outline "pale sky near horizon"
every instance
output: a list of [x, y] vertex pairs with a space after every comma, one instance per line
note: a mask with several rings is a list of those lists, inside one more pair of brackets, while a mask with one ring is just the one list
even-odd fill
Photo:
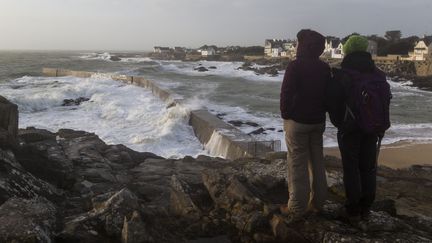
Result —
[[332, 35], [342, 37], [353, 32], [364, 34], [377, 34], [383, 36], [386, 30], [401, 30], [404, 36], [432, 34], [432, 0], [260, 0], [111, 0], [0, 0], [0, 50], [11, 49], [19, 49], [46, 50], [50, 49], [65, 50], [151, 50], [154, 45], [197, 47], [206, 44], [215, 44], [219, 46], [234, 45], [263, 45], [266, 38], [294, 38], [300, 28], [310, 28], [318, 31], [325, 35]]

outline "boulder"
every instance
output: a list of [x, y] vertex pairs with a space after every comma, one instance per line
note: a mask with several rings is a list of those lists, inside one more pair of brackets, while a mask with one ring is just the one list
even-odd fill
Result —
[[0, 206], [0, 242], [12, 242], [45, 243], [49, 243], [53, 241], [53, 237], [56, 227], [56, 207], [49, 201], [41, 197], [38, 197], [33, 199], [11, 198]]

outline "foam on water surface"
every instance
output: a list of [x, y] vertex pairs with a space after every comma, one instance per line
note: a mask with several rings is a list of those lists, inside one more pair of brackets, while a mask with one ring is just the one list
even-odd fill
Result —
[[[2, 94], [20, 107], [20, 127], [24, 128], [30, 126], [56, 131], [62, 128], [69, 128], [94, 132], [109, 144], [116, 144], [120, 143], [139, 151], [152, 152], [165, 157], [181, 157], [187, 155], [195, 156], [206, 153], [188, 123], [189, 115], [189, 109], [185, 106], [177, 106], [166, 109], [166, 104], [152, 95], [150, 91], [136, 86], [128, 85], [101, 76], [83, 79], [72, 77], [51, 78], [31, 77], [23, 77], [1, 85]], [[81, 97], [90, 99], [78, 106], [62, 106], [64, 99], [75, 99]]]

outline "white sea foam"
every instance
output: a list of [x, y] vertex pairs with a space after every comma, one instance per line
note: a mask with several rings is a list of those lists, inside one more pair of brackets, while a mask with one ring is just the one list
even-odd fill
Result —
[[[241, 107], [228, 106], [224, 105], [207, 104], [206, 106], [215, 114], [223, 114], [222, 119], [227, 122], [233, 120], [239, 120], [245, 122], [249, 121], [257, 123], [260, 127], [254, 127], [245, 124], [237, 128], [245, 133], [249, 133], [260, 128], [261, 127], [265, 129], [265, 134], [253, 135], [257, 140], [265, 141], [280, 140], [281, 142], [281, 149], [286, 151], [286, 145], [283, 131], [283, 121], [278, 114], [268, 113], [259, 113], [253, 112]], [[408, 124], [402, 124], [394, 123], [386, 133], [382, 143], [385, 144], [391, 144], [396, 142], [409, 140], [415, 142], [423, 143], [424, 142], [432, 142], [432, 123]], [[325, 147], [333, 147], [337, 146], [337, 138], [336, 134], [337, 130], [328, 120], [326, 123], [326, 129], [323, 138]], [[272, 128], [272, 131], [267, 129]]]
[[[105, 61], [112, 62], [111, 58], [118, 55], [116, 55], [108, 52], [103, 52], [97, 53], [99, 52], [95, 52], [91, 53], [86, 53], [80, 56], [79, 57], [79, 58], [89, 60], [101, 60]], [[143, 57], [138, 55], [134, 55], [132, 56], [124, 57], [120, 57], [120, 58], [119, 62], [132, 63], [152, 62], [156, 62], [155, 61], [148, 57]]]
[[[174, 72], [176, 73], [194, 76], [206, 76], [213, 75], [218, 76], [240, 78], [248, 80], [257, 81], [264, 81], [281, 82], [283, 78], [284, 72], [280, 72], [277, 76], [273, 77], [267, 74], [263, 75], [258, 75], [252, 71], [247, 71], [239, 69], [243, 63], [241, 62], [230, 62], [208, 61], [200, 61], [196, 62], [162, 62], [161, 66], [164, 71]], [[194, 69], [200, 67], [204, 67], [209, 70], [202, 73]], [[214, 67], [216, 68], [209, 68]]]
[[[201, 144], [194, 135], [193, 130], [188, 124], [189, 108], [177, 106], [167, 109], [165, 104], [152, 95], [151, 91], [130, 85], [126, 85], [106, 78], [91, 78], [85, 79], [70, 77], [54, 78], [25, 77], [1, 84], [2, 94], [20, 107], [20, 127], [32, 126], [55, 131], [61, 128], [70, 128], [94, 132], [109, 144], [116, 144], [120, 143], [139, 151], [152, 152], [165, 157], [180, 157], [186, 155], [192, 155], [205, 154]], [[78, 106], [61, 106], [64, 99], [74, 99], [84, 97], [91, 99]]]
[[90, 60], [101, 60], [110, 61], [111, 55], [111, 54], [107, 52], [99, 53], [96, 52], [92, 53], [86, 53], [78, 57], [80, 58]]

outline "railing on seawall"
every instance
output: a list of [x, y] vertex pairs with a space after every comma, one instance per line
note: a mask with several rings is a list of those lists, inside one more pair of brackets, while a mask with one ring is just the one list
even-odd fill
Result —
[[[242, 132], [233, 126], [223, 121], [216, 116], [206, 110], [192, 110], [190, 113], [189, 123], [192, 127], [196, 136], [210, 154], [214, 156], [218, 156], [233, 160], [234, 159], [249, 157], [264, 157], [266, 153], [280, 150], [280, 141], [257, 141], [251, 136]], [[140, 76], [132, 76], [82, 71], [75, 71], [62, 69], [48, 68], [43, 68], [42, 73], [46, 76], [54, 77], [69, 76], [84, 78], [89, 78], [95, 75], [103, 75], [115, 80], [130, 84], [136, 85], [151, 90], [153, 95], [159, 98], [170, 105], [182, 105], [183, 100], [178, 98], [179, 96], [171, 92], [161, 88], [155, 83]]]

